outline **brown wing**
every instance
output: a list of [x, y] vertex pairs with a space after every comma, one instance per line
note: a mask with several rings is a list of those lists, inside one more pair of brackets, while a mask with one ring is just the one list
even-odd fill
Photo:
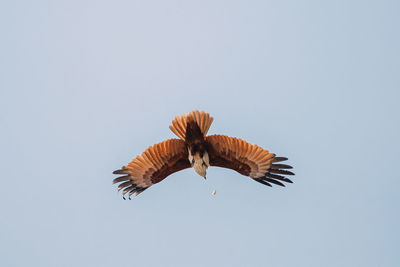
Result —
[[285, 186], [280, 181], [291, 183], [293, 182], [291, 180], [279, 174], [290, 175], [295, 175], [291, 172], [284, 169], [291, 169], [291, 166], [282, 164], [277, 164], [275, 163], [287, 160], [287, 158], [277, 157], [272, 153], [256, 145], [250, 144], [240, 139], [221, 135], [212, 135], [205, 138], [207, 141], [210, 165], [232, 169], [243, 175], [249, 176], [256, 181], [269, 186], [271, 182], [278, 185]]
[[123, 182], [118, 186], [118, 190], [122, 190], [123, 196], [127, 193], [129, 193], [129, 199], [134, 192], [137, 195], [145, 190], [152, 185], [161, 181], [169, 175], [175, 172], [191, 167], [188, 157], [188, 152], [184, 141], [177, 139], [169, 139], [148, 148], [140, 155], [131, 161], [128, 165], [124, 166], [119, 170], [112, 172], [115, 174], [126, 174], [113, 180], [113, 183]]

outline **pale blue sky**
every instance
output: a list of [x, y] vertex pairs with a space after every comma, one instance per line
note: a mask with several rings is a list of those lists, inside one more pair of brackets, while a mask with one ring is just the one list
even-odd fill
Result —
[[[1, 1], [0, 6], [0, 148], [2, 185], [0, 189], [0, 266], [349, 266], [399, 266], [400, 218], [399, 176], [396, 169], [399, 160], [400, 40], [399, 1], [118, 1]], [[112, 184], [112, 171], [124, 165], [150, 145], [175, 136], [168, 128], [173, 117], [194, 109], [203, 109], [216, 118], [209, 132], [240, 137], [288, 158], [295, 171], [294, 183], [286, 187], [268, 188], [232, 171], [217, 168], [209, 169], [207, 182], [190, 169], [174, 174], [131, 201], [123, 201]], [[217, 196], [211, 197], [212, 189], [217, 189]]]

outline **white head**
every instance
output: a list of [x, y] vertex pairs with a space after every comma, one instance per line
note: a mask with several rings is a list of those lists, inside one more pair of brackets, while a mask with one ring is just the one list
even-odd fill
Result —
[[199, 175], [205, 178], [206, 178], [206, 171], [209, 166], [209, 157], [207, 152], [205, 151], [202, 157], [201, 157], [199, 152], [197, 152], [193, 155], [192, 155], [189, 149], [189, 160], [192, 166]]

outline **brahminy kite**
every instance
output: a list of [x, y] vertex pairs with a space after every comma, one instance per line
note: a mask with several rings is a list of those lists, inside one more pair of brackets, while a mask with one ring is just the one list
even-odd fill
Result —
[[125, 166], [120, 169], [113, 172], [115, 174], [122, 174], [124, 175], [113, 180], [113, 183], [120, 183], [117, 190], [122, 190], [123, 198], [128, 192], [129, 198], [134, 194], [139, 194], [154, 184], [159, 183], [171, 174], [187, 168], [193, 167], [196, 172], [201, 176], [206, 178], [206, 171], [209, 166], [214, 166], [232, 169], [243, 175], [247, 176], [260, 183], [269, 186], [273, 184], [285, 186], [282, 182], [292, 183], [292, 181], [282, 175], [294, 175], [294, 173], [286, 169], [292, 169], [291, 166], [279, 163], [288, 159], [284, 157], [277, 157], [272, 153], [267, 150], [238, 138], [221, 135], [206, 135], [213, 121], [212, 117], [203, 111], [192, 111], [187, 114], [175, 117], [169, 129], [181, 139], [170, 139], [151, 146]]

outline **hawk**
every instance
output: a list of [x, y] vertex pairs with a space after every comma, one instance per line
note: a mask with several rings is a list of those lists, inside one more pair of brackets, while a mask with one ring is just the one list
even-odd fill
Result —
[[120, 169], [113, 172], [115, 174], [124, 174], [113, 180], [113, 184], [120, 183], [118, 187], [118, 191], [122, 190], [123, 199], [128, 192], [129, 200], [133, 194], [139, 194], [154, 184], [159, 183], [171, 174], [187, 168], [193, 167], [197, 174], [206, 178], [206, 171], [209, 166], [214, 166], [226, 168], [234, 170], [243, 175], [247, 176], [260, 183], [271, 187], [271, 184], [285, 186], [282, 182], [292, 183], [292, 181], [282, 175], [295, 175], [286, 169], [292, 169], [291, 166], [279, 163], [288, 159], [284, 157], [277, 157], [272, 153], [267, 150], [238, 138], [221, 135], [206, 135], [213, 121], [212, 117], [203, 111], [192, 111], [187, 114], [175, 117], [170, 126], [171, 131], [179, 137], [179, 139], [170, 139], [151, 146], [125, 166]]

